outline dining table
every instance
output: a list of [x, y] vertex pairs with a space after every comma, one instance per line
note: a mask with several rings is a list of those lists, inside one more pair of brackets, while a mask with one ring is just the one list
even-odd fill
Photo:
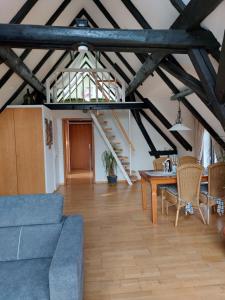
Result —
[[[143, 210], [147, 210], [147, 185], [150, 184], [151, 192], [150, 200], [151, 204], [151, 219], [153, 224], [157, 224], [158, 222], [158, 216], [157, 212], [158, 208], [158, 203], [157, 190], [159, 185], [176, 184], [177, 182], [177, 178], [176, 173], [172, 172], [168, 172], [151, 170], [140, 170], [139, 173], [141, 177], [141, 181], [142, 201], [142, 206]], [[204, 182], [208, 182], [208, 174], [204, 173], [202, 176], [201, 181]]]

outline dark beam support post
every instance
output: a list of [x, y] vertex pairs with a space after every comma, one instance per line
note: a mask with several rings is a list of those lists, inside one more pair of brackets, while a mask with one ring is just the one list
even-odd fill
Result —
[[139, 111], [136, 111], [132, 110], [132, 113], [142, 133], [150, 149], [150, 150], [154, 152], [154, 155], [157, 159], [159, 156], [155, 147], [142, 122], [141, 117]]
[[216, 76], [215, 72], [206, 52], [203, 50], [194, 49], [190, 51], [189, 55], [198, 75], [201, 80], [202, 84], [207, 95], [208, 102], [212, 108], [213, 112], [217, 117], [221, 124], [224, 130], [225, 130], [225, 106], [219, 103], [215, 93]]
[[220, 56], [219, 67], [217, 76], [216, 80], [216, 84], [215, 91], [218, 99], [221, 103], [225, 103], [225, 34], [223, 40], [222, 48]]

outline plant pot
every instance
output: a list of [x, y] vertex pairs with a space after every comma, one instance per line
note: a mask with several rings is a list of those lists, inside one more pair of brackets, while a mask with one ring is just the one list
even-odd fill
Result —
[[111, 176], [107, 176], [108, 184], [113, 185], [115, 185], [117, 182], [117, 176], [115, 175]]

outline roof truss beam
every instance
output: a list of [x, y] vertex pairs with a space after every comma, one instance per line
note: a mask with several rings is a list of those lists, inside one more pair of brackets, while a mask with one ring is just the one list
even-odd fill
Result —
[[218, 99], [221, 103], [225, 103], [225, 35], [224, 35], [221, 52], [220, 56], [218, 72], [217, 74], [215, 91]]
[[1, 47], [26, 48], [57, 49], [75, 50], [82, 43], [88, 44], [91, 49], [102, 51], [119, 52], [133, 52], [148, 53], [152, 51], [156, 51], [160, 49], [169, 50], [176, 53], [186, 53], [188, 49], [199, 47], [209, 49], [218, 47], [218, 44], [215, 40], [213, 35], [209, 32], [201, 30], [189, 33], [184, 30], [156, 30], [148, 29], [140, 30], [120, 29], [78, 28], [54, 26], [4, 24], [0, 24], [0, 41]]

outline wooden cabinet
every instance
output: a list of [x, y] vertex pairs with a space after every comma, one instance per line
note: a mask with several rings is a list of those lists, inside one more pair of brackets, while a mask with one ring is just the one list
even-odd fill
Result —
[[43, 193], [46, 191], [45, 186], [45, 173], [44, 150], [44, 134], [43, 123], [42, 108], [7, 108], [0, 116], [0, 195], [21, 194]]

